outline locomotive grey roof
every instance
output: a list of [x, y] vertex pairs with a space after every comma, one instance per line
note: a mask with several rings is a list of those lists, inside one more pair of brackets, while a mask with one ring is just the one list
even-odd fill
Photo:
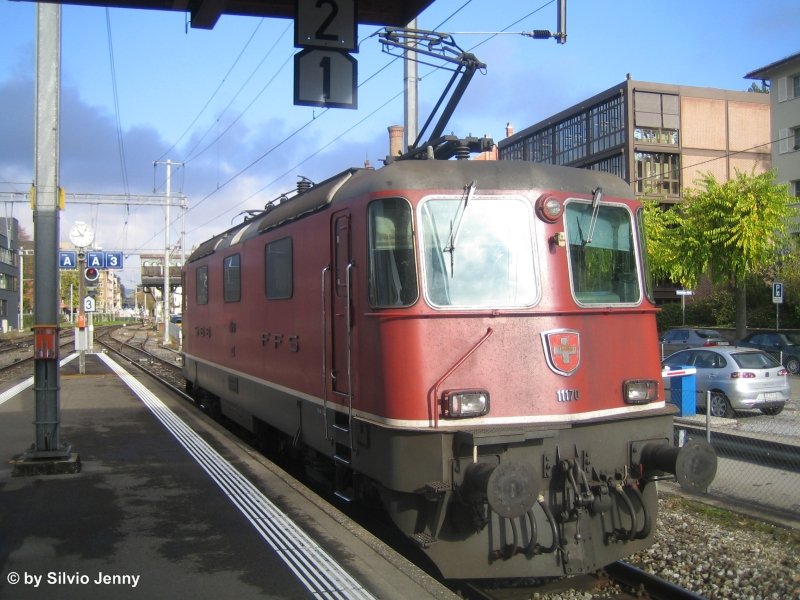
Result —
[[561, 191], [590, 196], [598, 186], [602, 187], [605, 195], [626, 198], [634, 198], [630, 186], [616, 176], [595, 171], [520, 161], [469, 161], [410, 160], [393, 162], [378, 170], [364, 169], [350, 169], [314, 186], [308, 191], [277, 204], [270, 205], [265, 211], [201, 244], [186, 261], [191, 262], [203, 257], [334, 205], [340, 199], [349, 199], [379, 190], [398, 191], [420, 189], [439, 190], [452, 193], [475, 181], [478, 191], [544, 189]]

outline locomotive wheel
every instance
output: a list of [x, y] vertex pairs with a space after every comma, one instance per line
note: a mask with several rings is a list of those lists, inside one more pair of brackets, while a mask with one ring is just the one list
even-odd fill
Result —
[[721, 392], [715, 391], [711, 393], [710, 402], [711, 406], [710, 411], [711, 416], [727, 418], [731, 418], [734, 416], [734, 412], [727, 397]]

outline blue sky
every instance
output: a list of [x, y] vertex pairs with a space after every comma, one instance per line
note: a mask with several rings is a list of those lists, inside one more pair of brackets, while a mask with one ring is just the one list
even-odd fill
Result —
[[[165, 169], [152, 163], [169, 159], [185, 165], [173, 172], [172, 191], [186, 194], [190, 208], [185, 220], [187, 250], [241, 219], [240, 211], [257, 208], [294, 186], [300, 174], [317, 182], [368, 159], [376, 166], [388, 151], [387, 127], [403, 121], [403, 63], [382, 52], [373, 26], [359, 27], [359, 109], [333, 110], [293, 106], [293, 23], [288, 20], [223, 16], [212, 31], [190, 29], [183, 13], [67, 6], [62, 10], [61, 185], [68, 193], [125, 194], [143, 194], [164, 193]], [[418, 28], [452, 32], [457, 44], [488, 65], [485, 73], [477, 73], [446, 131], [503, 139], [508, 121], [517, 131], [623, 81], [628, 73], [638, 80], [737, 90], [746, 90], [752, 83], [743, 74], [799, 51], [800, 3], [796, 0], [672, 2], [568, 0], [568, 41], [564, 45], [514, 34], [494, 35], [469, 32], [525, 31], [556, 28], [556, 3], [545, 0], [436, 0], [419, 18]], [[0, 0], [0, 192], [27, 190], [33, 177], [33, 135], [35, 3]], [[97, 229], [97, 245], [129, 254], [123, 280], [135, 282], [138, 252], [164, 252], [164, 214], [161, 208], [70, 205], [61, 215], [61, 237], [64, 241], [74, 220], [88, 221]], [[420, 122], [424, 120], [446, 84], [450, 73], [420, 64]], [[31, 212], [28, 205], [5, 203], [3, 216], [14, 216], [33, 234]], [[173, 209], [169, 237], [175, 245], [181, 228]], [[112, 50], [118, 100], [114, 98], [110, 46]], [[122, 132], [123, 162], [117, 135], [117, 118]]]

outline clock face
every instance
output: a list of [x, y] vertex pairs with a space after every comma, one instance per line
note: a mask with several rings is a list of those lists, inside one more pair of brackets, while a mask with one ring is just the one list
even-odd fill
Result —
[[94, 238], [94, 233], [92, 229], [88, 224], [79, 221], [75, 223], [73, 227], [71, 228], [69, 236], [71, 241], [76, 247], [83, 248], [88, 247], [91, 245]]

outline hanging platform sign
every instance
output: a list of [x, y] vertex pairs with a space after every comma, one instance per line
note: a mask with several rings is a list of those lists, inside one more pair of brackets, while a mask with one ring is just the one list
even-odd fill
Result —
[[294, 104], [297, 105], [357, 109], [357, 61], [348, 51], [357, 52], [357, 16], [355, 0], [297, 0], [295, 20], [295, 46], [302, 49], [294, 58]]
[[298, 48], [318, 48], [333, 49], [343, 51], [357, 51], [357, 25], [356, 4], [355, 0], [297, 0], [296, 4], [294, 45]]

